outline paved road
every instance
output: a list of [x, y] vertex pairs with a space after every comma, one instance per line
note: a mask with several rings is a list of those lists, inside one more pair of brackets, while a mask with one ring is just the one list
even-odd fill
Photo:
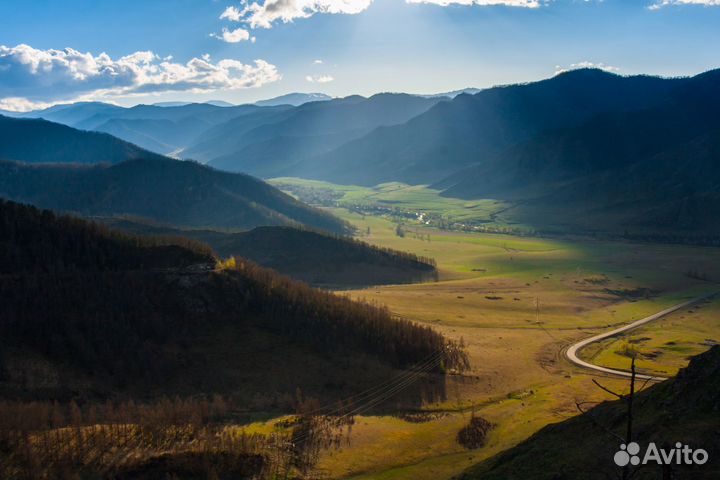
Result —
[[[661, 318], [674, 312], [715, 296], [718, 293], [714, 293], [690, 300], [674, 306], [652, 315], [636, 321], [622, 327], [583, 340], [569, 347], [566, 351], [566, 357], [573, 363], [579, 366], [601, 372], [626, 377], [631, 377], [631, 373], [625, 371], [612, 369], [595, 365], [582, 360], [577, 355], [579, 350], [592, 343], [611, 337]], [[640, 379], [665, 380], [665, 377], [636, 374], [636, 378]]]

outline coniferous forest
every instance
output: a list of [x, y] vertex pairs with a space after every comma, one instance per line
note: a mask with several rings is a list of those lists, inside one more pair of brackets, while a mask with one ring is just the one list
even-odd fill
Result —
[[[401, 370], [421, 366], [417, 374], [430, 379], [441, 372], [466, 368], [467, 360], [461, 346], [447, 340], [433, 330], [392, 316], [387, 309], [312, 288], [241, 258], [216, 259], [210, 248], [198, 242], [174, 237], [139, 237], [77, 218], [4, 201], [0, 205], [0, 243], [3, 247], [0, 280], [0, 379], [3, 448], [8, 452], [0, 465], [4, 474], [30, 478], [53, 478], [59, 471], [113, 473], [122, 478], [152, 478], [153, 471], [179, 469], [198, 473], [211, 457], [213, 470], [265, 476], [273, 461], [267, 452], [274, 452], [286, 462], [312, 463], [309, 451], [295, 452], [284, 447], [281, 438], [233, 433], [224, 426], [229, 416], [259, 408], [292, 413], [315, 395], [328, 399], [351, 395], [365, 385], [386, 381]], [[277, 361], [275, 347], [291, 357], [338, 365], [315, 372], [295, 370], [295, 384], [258, 380]], [[352, 403], [340, 408], [341, 417], [326, 425], [313, 415], [301, 422], [311, 450], [332, 439], [349, 418]], [[228, 338], [246, 342], [261, 339], [270, 348], [249, 358], [239, 351], [234, 359], [216, 358], [214, 349], [227, 349]], [[422, 382], [406, 392], [406, 402], [417, 402], [417, 395], [441, 398], [444, 394], [440, 384]], [[119, 445], [142, 451], [140, 464], [121, 462], [106, 450]], [[331, 386], [355, 370], [362, 381]], [[178, 455], [153, 457], [168, 443]], [[305, 379], [328, 374], [323, 387]]]

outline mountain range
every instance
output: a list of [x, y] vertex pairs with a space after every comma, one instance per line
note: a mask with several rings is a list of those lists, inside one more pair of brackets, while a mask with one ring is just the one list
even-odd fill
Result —
[[514, 221], [550, 231], [676, 232], [700, 235], [720, 233], [720, 198], [717, 191], [720, 118], [716, 114], [720, 100], [720, 69], [692, 77], [667, 79], [647, 76], [621, 76], [594, 69], [582, 69], [563, 73], [539, 82], [486, 89], [474, 95], [461, 94], [449, 101], [442, 101], [404, 123], [381, 127], [335, 148], [300, 160], [276, 171], [279, 175], [324, 180], [336, 183], [370, 186], [391, 181], [430, 185], [449, 197], [469, 199], [490, 198], [509, 202], [511, 207], [504, 213]]
[[379, 94], [369, 98], [353, 97], [318, 103], [309, 103], [293, 109], [270, 115], [259, 113], [250, 118], [246, 117], [234, 119], [207, 131], [204, 136], [205, 140], [183, 152], [183, 156], [207, 162], [213, 166], [231, 171], [242, 171], [264, 177], [280, 176], [287, 172], [288, 167], [302, 162], [306, 159], [357, 138], [380, 126], [401, 123], [425, 111], [440, 100], [401, 94]]
[[206, 163], [216, 168], [267, 178], [289, 176], [368, 186], [394, 181], [431, 186], [445, 196], [466, 199], [490, 198], [508, 202], [507, 218], [546, 231], [602, 231], [653, 234], [670, 229], [700, 235], [720, 233], [720, 195], [715, 187], [720, 179], [717, 163], [719, 144], [720, 69], [691, 77], [665, 78], [642, 75], [622, 76], [596, 69], [579, 69], [562, 73], [542, 81], [432, 96], [380, 93], [369, 98], [354, 96], [294, 105], [220, 107], [203, 103], [168, 107], [140, 105], [129, 109], [95, 103], [60, 106], [29, 114], [82, 129], [106, 132], [153, 151]]
[[[297, 158], [326, 151], [349, 140], [360, 136], [379, 126], [401, 123], [426, 110], [445, 97], [427, 98], [402, 94], [382, 94], [367, 98], [356, 96], [339, 99], [332, 99], [322, 94], [291, 94], [253, 104], [230, 106], [211, 103], [191, 103], [173, 102], [157, 105], [139, 105], [129, 108], [95, 102], [60, 105], [37, 111], [7, 115], [22, 118], [40, 118], [79, 129], [108, 133], [153, 152], [206, 162], [214, 161], [230, 170], [258, 174], [254, 166], [268, 158], [264, 151], [267, 144], [276, 145], [283, 158], [276, 161], [281, 167]], [[262, 154], [263, 158], [252, 157], [246, 162], [246, 150]], [[286, 152], [300, 148], [300, 154]]]
[[255, 102], [255, 105], [262, 106], [271, 106], [286, 105], [299, 106], [306, 103], [331, 100], [333, 98], [323, 93], [299, 93], [291, 93], [268, 99]]

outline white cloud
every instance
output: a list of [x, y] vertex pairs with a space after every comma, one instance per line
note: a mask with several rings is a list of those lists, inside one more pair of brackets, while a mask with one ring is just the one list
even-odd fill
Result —
[[414, 3], [433, 4], [442, 6], [457, 5], [464, 5], [469, 6], [473, 5], [482, 6], [501, 6], [527, 8], [537, 8], [547, 3], [547, 0], [406, 0], [406, 3]]
[[323, 60], [317, 59], [312, 62], [317, 65], [323, 64]]
[[311, 83], [328, 83], [334, 81], [334, 77], [333, 77], [329, 75], [315, 75], [313, 76], [309, 75], [305, 77], [306, 81], [307, 81]]
[[273, 24], [278, 21], [285, 23], [291, 22], [298, 18], [308, 18], [317, 13], [342, 14], [357, 14], [365, 10], [372, 4], [373, 0], [263, 0], [256, 2], [243, 2], [244, 8], [240, 10], [233, 6], [227, 7], [220, 18], [247, 24], [252, 28], [271, 28]]
[[556, 64], [555, 71], [555, 75], [557, 75], [568, 71], [587, 68], [599, 69], [610, 72], [615, 73], [619, 72], [621, 70], [617, 67], [616, 67], [602, 63], [598, 63], [587, 61], [581, 61], [583, 62], [574, 63], [564, 67]]
[[660, 0], [655, 3], [647, 7], [652, 10], [656, 10], [666, 6], [677, 5], [690, 5], [713, 6], [720, 6], [720, 0]]
[[222, 34], [211, 34], [212, 37], [220, 39], [228, 43], [237, 43], [243, 41], [249, 40], [251, 39], [250, 35], [248, 31], [242, 28], [238, 28], [234, 30], [230, 30], [226, 28], [222, 28]]
[[[289, 23], [296, 19], [308, 18], [317, 13], [340, 14], [357, 14], [363, 12], [372, 4], [374, 0], [241, 0], [241, 9], [234, 6], [228, 6], [219, 18], [247, 24], [252, 28], [270, 28], [277, 22]], [[406, 0], [406, 3], [419, 3], [434, 4], [442, 6], [457, 5], [498, 6], [537, 8], [548, 3], [553, 0]]]
[[201, 58], [193, 58], [185, 63], [172, 62], [167, 57], [163, 59], [151, 51], [138, 52], [116, 59], [104, 53], [97, 55], [80, 52], [71, 48], [42, 50], [22, 44], [15, 47], [0, 46], [0, 89], [3, 101], [18, 105], [21, 99], [31, 102], [49, 102], [75, 99], [82, 96], [97, 98], [112, 96], [124, 96], [173, 91], [188, 91], [198, 93], [221, 90], [257, 87], [276, 81], [281, 78], [275, 66], [263, 60], [256, 60], [251, 64], [245, 64], [233, 59], [224, 59], [214, 62], [206, 54]]
[[222, 19], [226, 19], [237, 22], [241, 19], [242, 15], [240, 10], [233, 6], [228, 6], [224, 11], [219, 17], [222, 21]]

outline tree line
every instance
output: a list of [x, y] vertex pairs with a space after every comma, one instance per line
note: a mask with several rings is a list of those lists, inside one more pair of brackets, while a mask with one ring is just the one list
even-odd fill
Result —
[[0, 402], [0, 477], [27, 480], [86, 478], [162, 478], [178, 474], [182, 477], [209, 478], [231, 475], [235, 478], [269, 479], [277, 461], [290, 466], [292, 452], [286, 446], [285, 434], [272, 436], [249, 433], [224, 423], [229, 406], [224, 399], [216, 396], [210, 399], [162, 399], [152, 403], [140, 404], [132, 402], [92, 404], [81, 407], [74, 402], [63, 404], [55, 402]]
[[214, 263], [212, 249], [199, 242], [179, 237], [143, 237], [130, 235], [70, 215], [58, 215], [52, 212], [0, 199], [0, 273], [55, 273], [79, 271], [115, 271], [160, 268], [178, 268], [195, 264]]
[[438, 369], [452, 369], [461, 370], [467, 368], [468, 362], [464, 349], [454, 342], [450, 341], [428, 326], [423, 326], [406, 319], [394, 318], [386, 307], [352, 300], [347, 297], [316, 289], [282, 276], [273, 271], [241, 258], [232, 257], [220, 264], [225, 271], [246, 282], [246, 297], [251, 308], [263, 313], [267, 327], [283, 335], [308, 341], [323, 351], [331, 351], [350, 347], [373, 353], [399, 367], [407, 367], [418, 363], [437, 353], [441, 358]]

